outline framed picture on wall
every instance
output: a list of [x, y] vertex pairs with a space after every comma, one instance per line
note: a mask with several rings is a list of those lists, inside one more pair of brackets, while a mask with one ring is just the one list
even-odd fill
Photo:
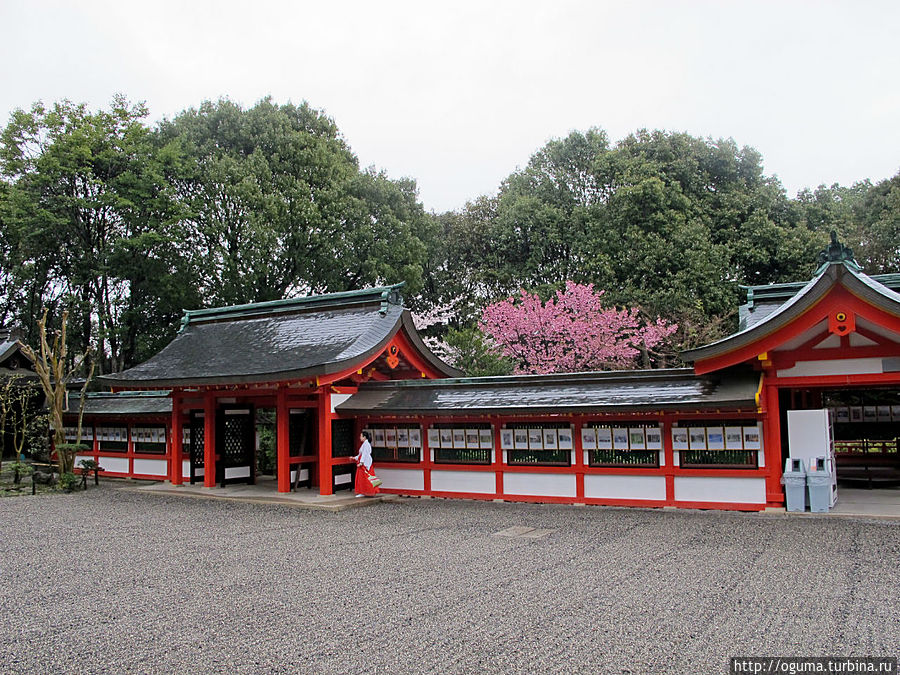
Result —
[[612, 429], [613, 444], [613, 448], [618, 449], [629, 449], [629, 436], [627, 428], [622, 428], [616, 427]]
[[707, 440], [707, 447], [711, 450], [720, 450], [725, 449], [724, 431], [723, 427], [715, 426], [706, 428]]
[[558, 444], [560, 449], [569, 450], [573, 449], [573, 437], [571, 428], [558, 429]]
[[662, 443], [661, 439], [662, 431], [659, 427], [650, 427], [645, 429], [646, 437], [646, 445], [647, 449], [657, 450], [662, 449]]
[[493, 448], [493, 435], [491, 429], [479, 429], [479, 445], [481, 449], [489, 449]]
[[891, 422], [891, 407], [888, 405], [878, 405], [877, 408], [877, 422]]
[[689, 449], [694, 450], [699, 450], [706, 449], [706, 427], [689, 427]]
[[854, 423], [863, 422], [863, 410], [861, 406], [850, 406], [850, 421]]
[[417, 428], [409, 429], [409, 443], [410, 447], [421, 448], [422, 446], [422, 442], [421, 429]]
[[581, 428], [582, 448], [585, 450], [592, 450], [597, 448], [597, 438], [596, 429], [593, 427], [588, 427], [586, 426]]
[[607, 450], [613, 448], [613, 431], [610, 427], [602, 428], [596, 428], [597, 436], [597, 450]]
[[863, 421], [866, 423], [871, 423], [877, 421], [877, 410], [876, 406], [863, 406]]
[[453, 448], [453, 431], [450, 429], [443, 428], [445, 429], [440, 429], [440, 447], [447, 449]]
[[514, 429], [514, 445], [516, 450], [528, 450], [528, 433], [526, 429]]
[[542, 429], [538, 428], [530, 428], [528, 431], [528, 449], [533, 450], [538, 450], [543, 449], [543, 436]]
[[480, 448], [480, 444], [479, 431], [477, 428], [468, 428], [465, 430], [466, 438], [466, 448]]
[[672, 434], [673, 450], [685, 450], [689, 448], [688, 428], [672, 427]]
[[386, 447], [397, 447], [397, 432], [396, 428], [391, 427], [385, 429], [384, 440]]
[[429, 447], [434, 448], [440, 448], [442, 444], [441, 443], [441, 430], [434, 428], [429, 428], [427, 432], [427, 438]]
[[748, 426], [743, 427], [744, 448], [750, 450], [757, 450], [761, 448], [761, 442], [760, 433], [758, 425]]
[[725, 448], [731, 450], [738, 450], [743, 449], [743, 433], [741, 427], [736, 427], [730, 426], [725, 428]]
[[452, 432], [453, 448], [458, 449], [464, 449], [466, 446], [466, 434], [465, 429], [453, 429]]
[[646, 442], [645, 431], [643, 427], [636, 427], [634, 428], [630, 428], [628, 432], [630, 449], [635, 450], [642, 450], [646, 448]]
[[891, 405], [892, 415], [892, 421], [900, 422], [900, 405]]
[[558, 445], [558, 438], [557, 429], [553, 428], [545, 428], [543, 431], [543, 448], [549, 450], [557, 449]]
[[375, 428], [372, 433], [372, 443], [373, 447], [385, 447], [385, 436], [383, 428]]
[[512, 429], [500, 429], [501, 445], [502, 450], [510, 450], [514, 449], [514, 433]]
[[850, 423], [850, 407], [843, 406], [835, 409], [835, 423]]
[[408, 429], [401, 428], [397, 430], [397, 443], [398, 447], [409, 447], [409, 433]]

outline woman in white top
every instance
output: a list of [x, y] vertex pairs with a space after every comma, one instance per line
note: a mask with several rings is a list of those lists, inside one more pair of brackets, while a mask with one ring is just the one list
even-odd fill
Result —
[[357, 455], [353, 458], [357, 464], [357, 468], [355, 480], [355, 491], [357, 497], [369, 496], [373, 496], [379, 493], [377, 486], [380, 482], [371, 471], [372, 463], [373, 465], [370, 437], [368, 431], [363, 431], [360, 436], [361, 444]]

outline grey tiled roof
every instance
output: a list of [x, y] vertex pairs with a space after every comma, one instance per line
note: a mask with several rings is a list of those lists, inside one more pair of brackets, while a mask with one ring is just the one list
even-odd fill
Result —
[[725, 377], [697, 377], [690, 368], [660, 370], [458, 379], [369, 383], [362, 385], [357, 393], [336, 408], [339, 412], [358, 414], [418, 414], [459, 415], [490, 413], [518, 414], [564, 412], [607, 412], [670, 409], [688, 410], [718, 408], [754, 407], [759, 375], [752, 373], [738, 373]]
[[[743, 330], [761, 322], [776, 311], [788, 301], [803, 290], [808, 282], [797, 282], [740, 287], [747, 292], [747, 302], [739, 307], [739, 330]], [[859, 275], [879, 285], [893, 291], [900, 291], [900, 274], [885, 274], [868, 276], [861, 274]]]
[[749, 323], [735, 334], [713, 343], [681, 353], [683, 361], [690, 363], [726, 354], [765, 338], [788, 325], [813, 307], [836, 285], [841, 285], [863, 300], [895, 316], [900, 316], [900, 294], [876, 280], [862, 273], [852, 265], [839, 261], [823, 265], [818, 274], [785, 302], [773, 309], [769, 307], [760, 320]]
[[403, 327], [424, 358], [440, 372], [453, 375], [459, 373], [436, 358], [418, 338], [408, 311], [403, 308], [395, 286], [361, 291], [186, 313], [182, 329], [173, 342], [146, 362], [123, 372], [98, 378], [111, 385], [146, 387], [255, 382], [304, 378], [337, 372], [367, 359], [386, 347], [391, 338]]
[[[84, 414], [92, 416], [108, 416], [170, 415], [172, 411], [172, 401], [168, 391], [156, 391], [152, 392], [89, 393], [86, 398]], [[77, 397], [73, 397], [71, 402], [73, 406], [77, 406]], [[71, 412], [78, 412], [77, 408]]]

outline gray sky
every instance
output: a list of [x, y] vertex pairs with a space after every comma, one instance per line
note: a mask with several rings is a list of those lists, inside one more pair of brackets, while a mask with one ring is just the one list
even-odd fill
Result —
[[105, 108], [117, 91], [148, 103], [154, 120], [224, 95], [248, 107], [267, 94], [279, 102], [304, 100], [333, 117], [363, 166], [374, 165], [394, 177], [416, 178], [424, 205], [437, 211], [459, 208], [481, 194], [495, 193], [501, 181], [549, 139], [598, 125], [615, 141], [642, 127], [687, 132], [698, 136], [731, 137], [762, 152], [766, 173], [778, 175], [791, 197], [802, 187], [888, 178], [900, 170], [900, 3], [895, 0], [649, 2], [544, 0], [443, 2], [382, 0], [250, 1], [0, 0], [0, 64], [0, 121], [5, 124], [14, 108], [66, 98]]

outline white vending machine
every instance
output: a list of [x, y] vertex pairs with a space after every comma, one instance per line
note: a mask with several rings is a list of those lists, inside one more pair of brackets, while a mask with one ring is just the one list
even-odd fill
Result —
[[[831, 480], [830, 507], [835, 506], [837, 495], [837, 488], [833, 428], [833, 422], [830, 409], [817, 409], [815, 410], [791, 410], [787, 412], [789, 447], [789, 457], [803, 459], [808, 472], [823, 471], [830, 472]], [[816, 458], [825, 458], [824, 466], [817, 466]]]

